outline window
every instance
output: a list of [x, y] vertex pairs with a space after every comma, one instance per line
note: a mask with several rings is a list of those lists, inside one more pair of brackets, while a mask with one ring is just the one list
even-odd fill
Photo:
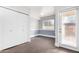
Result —
[[48, 20], [43, 20], [42, 23], [42, 29], [47, 30], [54, 30], [54, 19], [50, 19]]

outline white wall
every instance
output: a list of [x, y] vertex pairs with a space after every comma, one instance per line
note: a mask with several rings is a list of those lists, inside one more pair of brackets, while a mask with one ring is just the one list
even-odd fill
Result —
[[13, 11], [0, 7], [0, 50], [11, 47], [16, 45], [21, 44], [25, 42], [30, 41], [29, 37], [30, 29], [30, 20], [29, 16], [19, 13]]
[[31, 28], [30, 37], [32, 37], [36, 36], [36, 32], [38, 29], [38, 19], [36, 19], [32, 17], [31, 16], [30, 23], [31, 26], [29, 27], [31, 27], [30, 30]]

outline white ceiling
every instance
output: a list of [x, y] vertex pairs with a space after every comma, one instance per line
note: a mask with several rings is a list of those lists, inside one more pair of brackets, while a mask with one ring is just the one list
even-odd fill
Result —
[[33, 6], [31, 7], [30, 8], [30, 15], [35, 18], [39, 19], [41, 17], [52, 15], [54, 14], [54, 7], [50, 6], [34, 6], [36, 7]]
[[48, 16], [54, 14], [54, 7], [50, 6], [45, 6], [44, 8], [43, 6], [41, 13], [40, 12], [41, 17]]
[[30, 15], [35, 18], [38, 19], [40, 18], [40, 15], [42, 8], [41, 6], [33, 6], [28, 8], [30, 8]]
[[35, 18], [38, 19], [41, 17], [48, 16], [54, 14], [54, 7], [50, 6], [5, 6], [12, 9], [18, 10], [25, 13], [30, 14], [30, 16]]

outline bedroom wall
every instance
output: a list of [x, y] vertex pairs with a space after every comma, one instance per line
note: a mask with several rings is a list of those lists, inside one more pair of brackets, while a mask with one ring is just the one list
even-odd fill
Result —
[[32, 17], [30, 19], [30, 26], [31, 32], [30, 33], [30, 37], [32, 37], [36, 36], [38, 31], [37, 31], [39, 27], [37, 26], [39, 26], [38, 21], [39, 20]]

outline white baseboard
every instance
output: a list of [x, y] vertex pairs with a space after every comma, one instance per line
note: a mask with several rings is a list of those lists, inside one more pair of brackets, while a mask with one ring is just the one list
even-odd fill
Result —
[[38, 35], [31, 35], [30, 38], [37, 36]]

